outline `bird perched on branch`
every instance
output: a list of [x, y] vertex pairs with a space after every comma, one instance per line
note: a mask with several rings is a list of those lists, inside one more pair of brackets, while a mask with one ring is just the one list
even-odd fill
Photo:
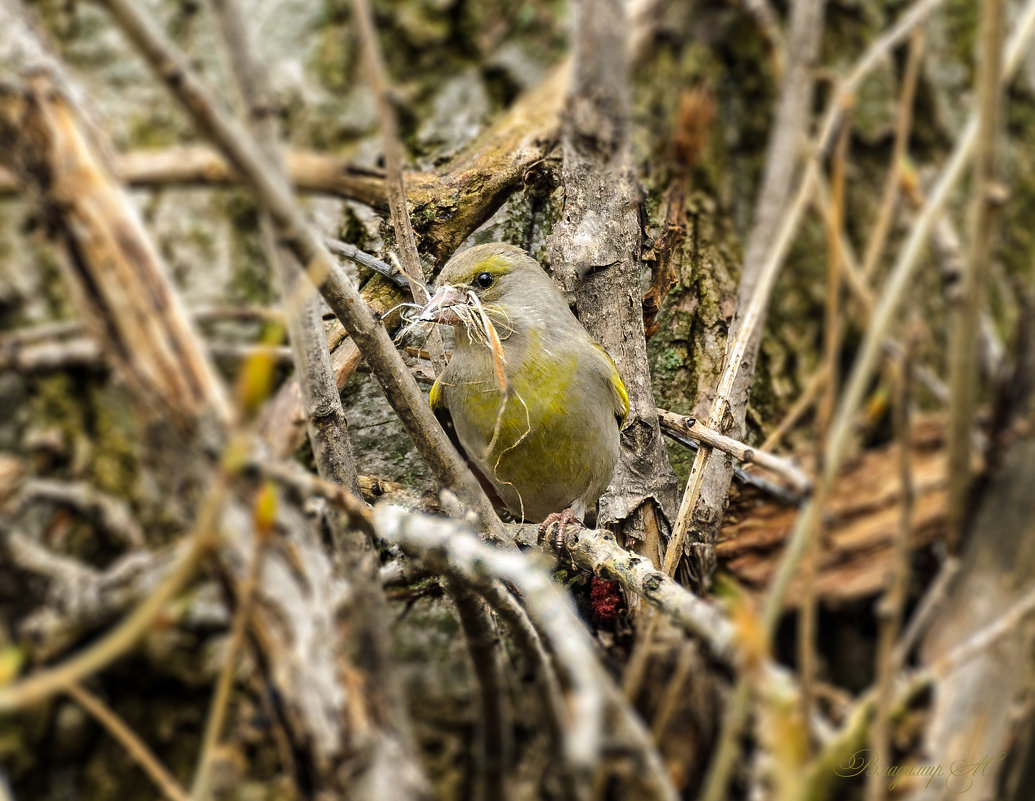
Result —
[[431, 406], [443, 424], [451, 423], [463, 453], [490, 494], [519, 520], [543, 523], [539, 531], [558, 521], [557, 541], [562, 543], [566, 524], [591, 512], [612, 478], [619, 451], [619, 431], [629, 409], [628, 395], [613, 361], [575, 318], [560, 291], [535, 260], [523, 250], [505, 243], [476, 246], [454, 256], [441, 271], [436, 292], [417, 319], [456, 327], [455, 348], [447, 367], [435, 382], [430, 393]]

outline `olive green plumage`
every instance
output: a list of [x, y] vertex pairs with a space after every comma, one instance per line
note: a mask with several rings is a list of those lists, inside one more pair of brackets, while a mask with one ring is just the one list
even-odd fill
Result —
[[[579, 518], [594, 506], [612, 478], [619, 451], [619, 429], [628, 411], [628, 397], [614, 363], [571, 313], [565, 299], [536, 261], [520, 248], [500, 243], [477, 246], [453, 257], [440, 273], [438, 290], [421, 318], [457, 325], [455, 349], [450, 362], [431, 390], [430, 402], [437, 413], [448, 412], [465, 455], [489, 483], [512, 514], [527, 521], [537, 521], [570, 507]], [[473, 305], [468, 293], [473, 292], [497, 331], [502, 347], [502, 364], [496, 362], [486, 338], [462, 325], [457, 307]], [[498, 368], [505, 374], [506, 393], [502, 392]]]

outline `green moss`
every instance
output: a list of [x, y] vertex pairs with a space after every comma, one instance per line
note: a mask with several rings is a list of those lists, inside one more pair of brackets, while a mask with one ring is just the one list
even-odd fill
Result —
[[132, 497], [140, 467], [137, 445], [139, 434], [132, 422], [134, 418], [124, 395], [112, 392], [110, 387], [98, 385], [91, 387], [89, 403], [93, 411], [92, 439], [95, 447], [91, 468], [92, 479], [97, 487], [123, 497]]
[[106, 383], [69, 373], [40, 377], [34, 381], [32, 418], [40, 428], [55, 428], [60, 431], [72, 454], [71, 464], [77, 467], [79, 475], [87, 477], [100, 488], [122, 495], [128, 495], [139, 469], [135, 444], [138, 436], [124, 395]]
[[259, 222], [258, 209], [251, 197], [243, 192], [231, 192], [226, 195], [222, 202], [232, 224], [232, 274], [230, 289], [234, 299], [243, 302], [262, 304], [272, 304], [276, 295], [270, 268], [259, 232]]
[[125, 146], [142, 149], [158, 149], [171, 147], [183, 144], [184, 134], [181, 120], [173, 113], [176, 109], [171, 105], [158, 108], [149, 108], [142, 112], [131, 117], [128, 122], [128, 141]]
[[979, 18], [981, 3], [974, 3], [967, 0], [949, 0], [945, 4], [942, 14], [946, 24], [953, 53], [959, 62], [966, 65], [971, 65], [974, 60], [978, 33], [980, 29]]
[[999, 229], [1001, 235], [997, 255], [1004, 265], [1010, 280], [1030, 280], [1032, 264], [1035, 260], [1035, 228], [1029, 223], [1035, 216], [1035, 157], [1026, 145], [1035, 130], [1035, 99], [1028, 93], [1014, 92], [1006, 106], [1006, 123], [1009, 134], [1008, 140], [1015, 144], [1004, 149], [1002, 174], [1009, 179], [1009, 202], [1003, 205]]
[[349, 15], [346, 10], [346, 6], [328, 2], [324, 7], [324, 16], [316, 22], [311, 34], [316, 38], [317, 46], [311, 53], [308, 66], [324, 87], [335, 92], [344, 92], [354, 88], [349, 79], [357, 65], [358, 55], [355, 41], [349, 30]]
[[659, 364], [666, 369], [673, 370], [685, 363], [686, 359], [685, 354], [682, 354], [672, 347], [667, 347], [660, 355], [659, 360]]

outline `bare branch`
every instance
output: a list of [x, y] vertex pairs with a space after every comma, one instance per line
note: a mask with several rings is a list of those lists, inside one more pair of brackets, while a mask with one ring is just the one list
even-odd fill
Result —
[[505, 801], [509, 796], [507, 781], [513, 749], [512, 721], [508, 712], [500, 636], [488, 608], [483, 600], [463, 583], [449, 581], [450, 594], [454, 601], [467, 644], [467, 648], [480, 689], [479, 717], [474, 737], [480, 741], [477, 782], [478, 796], [486, 801]]
[[144, 534], [128, 505], [122, 499], [103, 492], [87, 482], [68, 482], [51, 479], [32, 478], [25, 481], [21, 486], [17, 503], [20, 507], [29, 502], [50, 502], [72, 507], [90, 519], [95, 519], [102, 528], [130, 546], [139, 547], [144, 546]]
[[[242, 182], [240, 176], [220, 154], [211, 148], [197, 145], [175, 147], [159, 150], [142, 150], [119, 154], [114, 157], [112, 169], [116, 177], [131, 187], [147, 189], [174, 187], [208, 186], [218, 188], [239, 186]], [[285, 154], [286, 166], [297, 191], [335, 196], [358, 201], [377, 209], [387, 209], [383, 175], [380, 171], [364, 169], [334, 156], [306, 151], [292, 151]], [[16, 194], [20, 185], [13, 173], [0, 170], [0, 196]]]
[[78, 684], [71, 684], [66, 690], [67, 694], [93, 716], [123, 747], [129, 755], [141, 768], [169, 801], [190, 801], [190, 797], [148, 747], [136, 734], [107, 704]]
[[735, 633], [729, 621], [711, 605], [685, 589], [665, 573], [657, 570], [650, 561], [618, 546], [613, 534], [605, 530], [570, 529], [565, 538], [565, 547], [575, 562], [595, 575], [603, 575], [615, 580], [663, 612], [689, 634], [705, 642], [716, 657], [728, 664], [736, 663]]
[[[111, 176], [100, 135], [87, 124], [66, 87], [57, 63], [39, 45], [20, 8], [11, 0], [3, 0], [4, 16], [11, 27], [6, 33], [16, 41], [15, 52], [3, 52], [5, 90], [0, 97], [0, 159], [18, 171], [19, 180], [37, 189], [48, 208], [62, 210], [53, 222], [68, 250], [63, 262], [92, 332], [104, 343], [126, 380], [139, 390], [139, 410], [148, 415], [159, 409], [183, 427], [192, 426], [205, 410], [225, 424], [232, 416], [225, 389], [200, 347], [181, 302], [165, 272], [159, 256], [126, 192]], [[139, 314], [122, 314], [125, 308], [138, 308]]]
[[1002, 43], [1005, 35], [1006, 5], [1002, 0], [985, 0], [981, 6], [981, 49], [977, 72], [977, 124], [974, 147], [974, 173], [970, 214], [970, 242], [966, 265], [955, 306], [949, 346], [950, 361], [949, 518], [949, 550], [957, 553], [970, 509], [972, 427], [979, 380], [977, 369], [977, 346], [981, 313], [985, 304], [998, 210], [1004, 201], [1003, 190], [998, 184], [1002, 86]]
[[250, 136], [220, 110], [176, 49], [137, 5], [127, 0], [99, 0], [193, 118], [200, 131], [215, 141], [252, 187], [258, 202], [271, 215], [285, 245], [289, 247], [359, 348], [421, 455], [441, 482], [457, 491], [478, 513], [491, 538], [501, 540], [503, 532], [489, 500], [451, 444], [384, 329], [365, 306], [360, 295], [303, 216], [284, 180], [266, 168], [265, 160]]
[[807, 496], [811, 489], [811, 478], [790, 460], [750, 446], [712, 430], [695, 418], [676, 414], [659, 408], [658, 415], [664, 432], [668, 435], [681, 435], [728, 454], [742, 462], [753, 463], [770, 471], [786, 481], [800, 498]]
[[29, 707], [81, 681], [109, 664], [127, 652], [149, 629], [171, 599], [183, 588], [193, 575], [202, 557], [216, 541], [217, 519], [227, 492], [226, 481], [217, 482], [203, 503], [196, 526], [188, 540], [189, 546], [177, 556], [175, 563], [160, 585], [114, 628], [74, 655], [55, 665], [41, 669], [14, 683], [0, 687], [0, 711], [7, 711]]
[[559, 672], [567, 687], [568, 720], [563, 749], [565, 758], [587, 778], [599, 759], [605, 699], [601, 670], [587, 633], [575, 615], [569, 599], [544, 571], [537, 570], [528, 559], [516, 551], [501, 551], [481, 543], [463, 523], [410, 513], [383, 503], [374, 509], [374, 525], [380, 537], [390, 544], [396, 545], [435, 572], [457, 579], [477, 589], [498, 580], [506, 581], [519, 592], [532, 621], [545, 638], [557, 662]]

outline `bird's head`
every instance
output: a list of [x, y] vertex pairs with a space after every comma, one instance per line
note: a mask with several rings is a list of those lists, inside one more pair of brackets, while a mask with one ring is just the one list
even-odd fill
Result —
[[492, 243], [473, 247], [454, 256], [441, 271], [434, 294], [419, 316], [420, 321], [469, 326], [480, 317], [479, 305], [499, 328], [502, 337], [505, 329], [518, 330], [546, 321], [549, 315], [567, 307], [562, 296], [538, 263], [526, 252], [510, 244]]

